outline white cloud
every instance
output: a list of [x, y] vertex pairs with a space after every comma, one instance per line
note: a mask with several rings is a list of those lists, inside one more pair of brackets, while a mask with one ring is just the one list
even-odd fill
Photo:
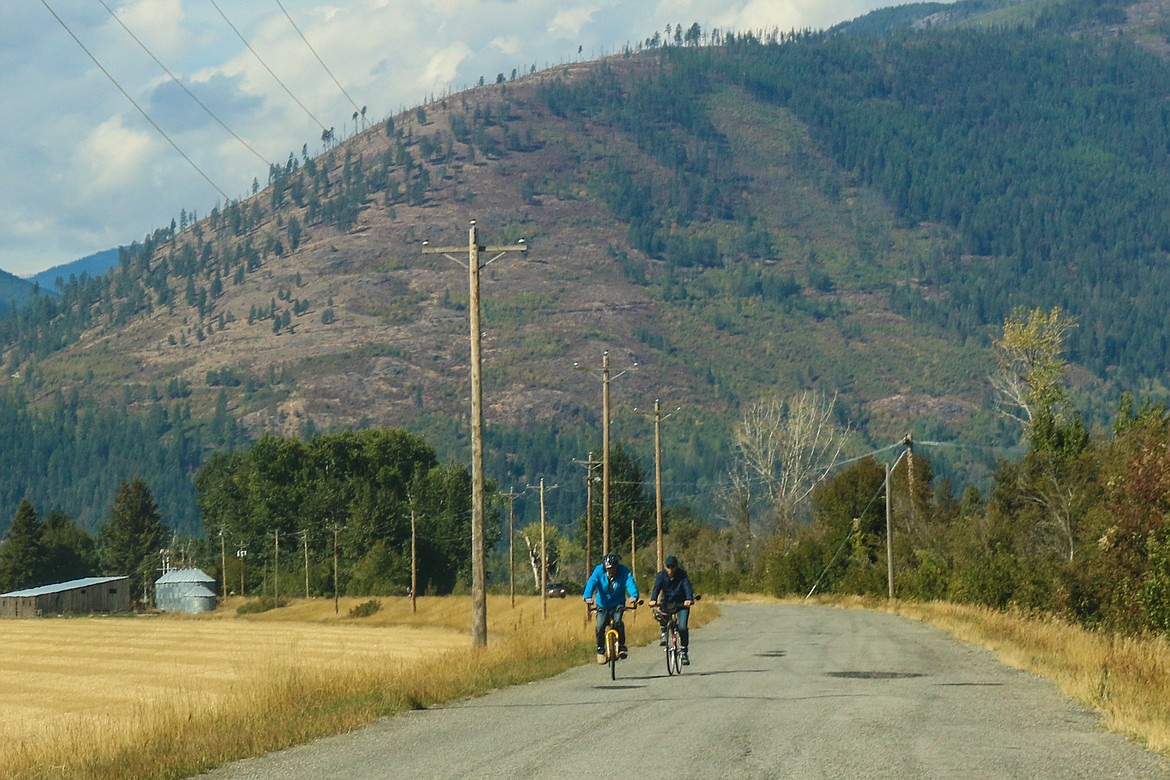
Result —
[[150, 160], [159, 149], [159, 143], [146, 131], [129, 129], [122, 125], [121, 117], [113, 117], [95, 128], [82, 142], [77, 149], [74, 169], [78, 175], [74, 185], [87, 197], [102, 197], [116, 189], [132, 185], [146, 174]]
[[[0, 189], [0, 241], [0, 268], [23, 274], [138, 239], [184, 209], [205, 214], [221, 196], [140, 116], [55, 19], [39, 3], [8, 3], [0, 31], [0, 171], [19, 186]], [[661, 31], [666, 23], [732, 29], [827, 27], [893, 0], [485, 0], [284, 0], [281, 4], [346, 92], [375, 119], [412, 107], [431, 95], [470, 87], [481, 77], [546, 67], [577, 58], [611, 53]], [[317, 152], [321, 129], [268, 73], [207, 0], [106, 0], [130, 29], [222, 119], [266, 159], [279, 162], [305, 145]], [[266, 180], [266, 166], [190, 101], [97, 3], [56, 3], [65, 24], [213, 181], [231, 195], [243, 195], [254, 177]], [[219, 7], [312, 115], [340, 132], [355, 110], [275, 3], [268, 0], [219, 0]], [[21, 214], [21, 227], [10, 224], [14, 214]]]
[[457, 77], [459, 65], [472, 54], [470, 47], [466, 43], [457, 42], [437, 51], [430, 55], [419, 80], [419, 85], [425, 89], [438, 90], [452, 83]]
[[562, 38], [575, 38], [579, 36], [583, 27], [589, 22], [598, 10], [597, 6], [584, 6], [576, 8], [560, 10], [549, 23], [547, 28], [549, 32]]

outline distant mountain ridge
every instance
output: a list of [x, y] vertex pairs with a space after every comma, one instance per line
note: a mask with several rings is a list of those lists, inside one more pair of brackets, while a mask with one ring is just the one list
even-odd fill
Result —
[[[1107, 425], [1115, 399], [1126, 389], [1163, 395], [1166, 239], [1161, 212], [1170, 202], [1159, 94], [1170, 94], [1170, 71], [1150, 43], [1170, 19], [1166, 2], [1134, 4], [1119, 31], [1115, 3], [983, 1], [892, 9], [851, 23], [853, 35], [713, 36], [709, 46], [655, 48], [557, 68], [451, 95], [391, 118], [314, 155], [293, 155], [255, 198], [228, 204], [178, 235], [165, 228], [133, 246], [105, 279], [65, 280], [61, 302], [0, 330], [0, 387], [37, 406], [74, 394], [145, 414], [171, 404], [200, 421], [234, 419], [254, 435], [265, 430], [295, 435], [366, 425], [401, 425], [434, 437], [443, 453], [462, 456], [467, 400], [467, 275], [454, 262], [421, 252], [422, 241], [460, 248], [473, 218], [486, 246], [528, 241], [527, 257], [504, 257], [483, 270], [485, 409], [493, 442], [489, 468], [500, 484], [529, 484], [544, 476], [579, 484], [581, 459], [598, 433], [603, 352], [612, 361], [615, 434], [647, 452], [653, 433], [643, 411], [656, 400], [687, 411], [665, 427], [666, 471], [679, 500], [714, 501], [730, 455], [730, 429], [754, 399], [812, 388], [838, 396], [841, 415], [874, 447], [906, 435], [955, 445], [931, 453], [940, 472], [973, 482], [1019, 438], [991, 409], [989, 340], [1013, 306], [1065, 306], [1083, 321], [1074, 345], [1074, 391], [1091, 424]], [[580, 502], [567, 488], [553, 501]]]
[[80, 277], [83, 273], [93, 277], [101, 276], [118, 265], [119, 259], [119, 251], [116, 247], [94, 253], [73, 261], [55, 266], [28, 277], [28, 281], [40, 284], [42, 288], [56, 291], [56, 280], [68, 281], [70, 276]]
[[0, 269], [0, 317], [6, 316], [25, 305], [29, 301], [39, 294], [44, 294], [49, 292], [33, 281], [23, 279]]

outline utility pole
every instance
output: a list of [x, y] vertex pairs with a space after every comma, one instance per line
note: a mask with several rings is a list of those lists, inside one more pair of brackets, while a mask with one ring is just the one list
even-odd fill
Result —
[[226, 550], [224, 529], [222, 525], [219, 530], [219, 535], [221, 543], [221, 584], [222, 598], [227, 599], [226, 564]]
[[586, 461], [573, 460], [576, 463], [585, 465], [587, 469], [586, 490], [587, 499], [585, 519], [586, 525], [585, 566], [585, 580], [592, 574], [591, 554], [592, 538], [592, 488], [594, 480], [593, 468], [601, 463], [593, 459], [593, 452], [589, 451]]
[[245, 597], [245, 564], [247, 553], [247, 549], [242, 547], [236, 551], [236, 556], [240, 561], [240, 596]]
[[340, 527], [335, 521], [331, 527], [333, 534], [333, 584], [335, 607], [335, 614], [339, 613], [338, 567], [338, 538]]
[[885, 470], [886, 527], [887, 547], [887, 566], [888, 588], [888, 598], [892, 600], [894, 596], [893, 558], [892, 547], [892, 511], [891, 466], [886, 463]]
[[515, 492], [514, 488], [509, 488], [509, 492], [502, 495], [508, 498], [509, 502], [509, 574], [511, 607], [515, 608], [515, 575], [514, 552], [514, 503], [517, 496], [522, 494]]
[[278, 607], [279, 599], [279, 532], [278, 528], [275, 532], [274, 551], [274, 579], [273, 583], [274, 587], [274, 609]]
[[[484, 526], [485, 504], [483, 462], [482, 371], [480, 314], [480, 270], [511, 251], [528, 251], [523, 239], [515, 246], [480, 246], [476, 222], [472, 219], [469, 230], [467, 267], [469, 274], [469, 310], [470, 332], [472, 498], [472, 647], [487, 647], [486, 586], [486, 561], [484, 545]], [[457, 263], [462, 263], [449, 253], [461, 251], [461, 247], [443, 247], [431, 248], [424, 242], [423, 254], [442, 254]], [[490, 260], [481, 263], [481, 256], [483, 252], [496, 253]]]
[[547, 619], [547, 551], [546, 534], [545, 491], [545, 486], [543, 476], [539, 482], [540, 498], [540, 518], [541, 540], [541, 587], [542, 617]]
[[654, 415], [655, 469], [656, 503], [657, 544], [657, 571], [661, 571], [664, 567], [664, 515], [661, 456], [661, 421], [667, 419], [682, 410], [680, 406], [666, 415], [661, 414], [660, 400], [656, 399], [654, 405]]
[[412, 613], [417, 612], [417, 555], [416, 532], [416, 512], [412, 508], [411, 515], [411, 581], [410, 592]]
[[[603, 498], [603, 543], [602, 548], [603, 555], [610, 552], [610, 402], [610, 391], [609, 386], [611, 381], [609, 351], [604, 351], [602, 363], [603, 401], [603, 447], [602, 460], [603, 474], [602, 478]], [[627, 372], [623, 370], [613, 379], [619, 377]], [[582, 368], [579, 363], [575, 363], [574, 368]], [[637, 367], [636, 361], [632, 367]]]
[[[548, 572], [547, 559], [546, 524], [545, 501], [545, 489], [544, 477], [539, 480], [540, 514], [540, 548], [541, 566], [540, 581], [542, 612], [543, 618], [547, 618], [547, 576]], [[548, 489], [555, 489], [557, 484]]]
[[305, 582], [305, 597], [307, 601], [310, 597], [310, 584], [309, 563], [308, 540], [308, 531], [306, 528], [302, 533], [304, 548]]

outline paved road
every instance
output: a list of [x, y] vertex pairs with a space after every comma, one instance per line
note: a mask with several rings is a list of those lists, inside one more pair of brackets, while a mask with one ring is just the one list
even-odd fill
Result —
[[711, 778], [1170, 778], [1170, 763], [1102, 729], [1095, 714], [1069, 701], [1043, 680], [1002, 666], [987, 652], [957, 642], [939, 630], [892, 615], [809, 606], [728, 605], [722, 617], [692, 635], [692, 664], [681, 677], [668, 677], [658, 647], [638, 648], [618, 668], [619, 680], [611, 682], [606, 667], [577, 668], [555, 678], [439, 708], [387, 719], [360, 731], [226, 767], [202, 777], [218, 780], [324, 780], [328, 778], [572, 778], [589, 776]]

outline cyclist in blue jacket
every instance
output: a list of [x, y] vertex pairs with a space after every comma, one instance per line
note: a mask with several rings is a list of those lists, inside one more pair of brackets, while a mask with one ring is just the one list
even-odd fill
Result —
[[653, 607], [661, 603], [661, 608], [654, 613], [659, 616], [661, 628], [660, 645], [666, 645], [666, 625], [670, 612], [676, 612], [679, 626], [679, 637], [681, 644], [681, 663], [689, 666], [688, 644], [690, 639], [688, 627], [689, 609], [695, 600], [692, 585], [686, 572], [680, 565], [676, 556], [667, 556], [664, 562], [664, 569], [657, 574], [653, 587], [649, 604]]
[[609, 553], [604, 556], [602, 563], [596, 566], [585, 586], [583, 596], [585, 603], [596, 606], [596, 629], [597, 659], [599, 664], [605, 664], [604, 636], [607, 620], [611, 617], [619, 638], [619, 657], [625, 659], [627, 655], [625, 628], [622, 618], [628, 602], [632, 604], [637, 602], [639, 594], [635, 581], [629, 569], [620, 563], [620, 557], [615, 553]]

